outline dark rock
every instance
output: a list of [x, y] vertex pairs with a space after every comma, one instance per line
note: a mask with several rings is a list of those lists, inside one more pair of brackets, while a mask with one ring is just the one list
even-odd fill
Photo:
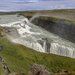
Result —
[[52, 74], [48, 71], [47, 70], [45, 67], [46, 66], [35, 64], [33, 64], [32, 67], [31, 67], [28, 75], [50, 75]]
[[51, 42], [54, 41], [52, 39], [48, 38], [43, 38], [40, 40], [38, 40], [38, 43], [44, 48], [46, 53], [50, 53]]
[[38, 42], [43, 48], [43, 42], [44, 44], [43, 40], [38, 40]]
[[45, 45], [46, 52], [50, 53], [51, 42], [54, 40], [48, 38], [44, 38], [44, 39], [46, 42], [46, 47]]
[[69, 73], [69, 71], [65, 70], [60, 70], [56, 73]]
[[[3, 30], [1, 34], [6, 38], [9, 39], [9, 37], [6, 37], [9, 35], [13, 37], [13, 38], [17, 38], [21, 35], [19, 35], [16, 28], [12, 27], [3, 27]], [[14, 33], [15, 33], [15, 34], [14, 35]]]

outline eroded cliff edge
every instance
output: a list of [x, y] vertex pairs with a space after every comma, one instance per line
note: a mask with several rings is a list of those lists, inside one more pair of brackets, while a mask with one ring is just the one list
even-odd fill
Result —
[[47, 30], [48, 31], [49, 31], [58, 35], [59, 36], [72, 42], [75, 43], [75, 37], [74, 39], [75, 35], [75, 22], [70, 20], [57, 18], [53, 17], [49, 17], [42, 16], [38, 17], [32, 20], [32, 24], [33, 22], [34, 24], [39, 26]]

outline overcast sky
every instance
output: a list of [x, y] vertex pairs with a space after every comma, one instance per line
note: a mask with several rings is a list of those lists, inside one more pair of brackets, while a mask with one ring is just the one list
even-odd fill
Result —
[[73, 8], [75, 8], [75, 0], [0, 0], [0, 11], [6, 11], [4, 12], [11, 11], [18, 11], [31, 10], [46, 10], [59, 9]]

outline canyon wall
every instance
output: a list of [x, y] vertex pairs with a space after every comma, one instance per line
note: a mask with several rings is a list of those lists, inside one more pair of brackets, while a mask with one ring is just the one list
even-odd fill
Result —
[[75, 43], [75, 25], [72, 21], [64, 19], [60, 19], [51, 17], [41, 17], [43, 16], [36, 18], [32, 20], [32, 23], [41, 27], [47, 30], [48, 31], [49, 31], [56, 34], [61, 37], [66, 39], [74, 43]]

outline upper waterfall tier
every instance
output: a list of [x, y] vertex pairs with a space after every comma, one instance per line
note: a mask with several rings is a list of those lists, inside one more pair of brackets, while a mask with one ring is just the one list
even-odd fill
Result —
[[17, 14], [15, 15], [0, 15], [0, 24], [5, 24], [13, 22], [18, 21], [25, 18], [24, 16], [18, 16]]
[[[33, 49], [37, 51], [48, 53], [51, 53], [59, 55], [66, 56], [73, 58], [75, 58], [75, 44], [71, 42], [70, 42], [67, 40], [63, 39], [58, 36], [47, 31], [37, 26], [32, 24], [32, 23], [29, 22], [27, 18], [22, 18], [22, 19], [20, 17], [22, 16], [18, 17], [19, 18], [20, 18], [19, 21], [17, 18], [18, 21], [15, 20], [14, 22], [12, 21], [11, 23], [11, 20], [8, 24], [7, 22], [4, 24], [0, 24], [0, 26], [4, 27], [4, 30], [6, 34], [6, 36], [10, 41], [24, 45]], [[16, 14], [15, 17], [17, 17]], [[2, 15], [1, 17], [3, 18]], [[10, 21], [10, 18], [9, 19]]]

